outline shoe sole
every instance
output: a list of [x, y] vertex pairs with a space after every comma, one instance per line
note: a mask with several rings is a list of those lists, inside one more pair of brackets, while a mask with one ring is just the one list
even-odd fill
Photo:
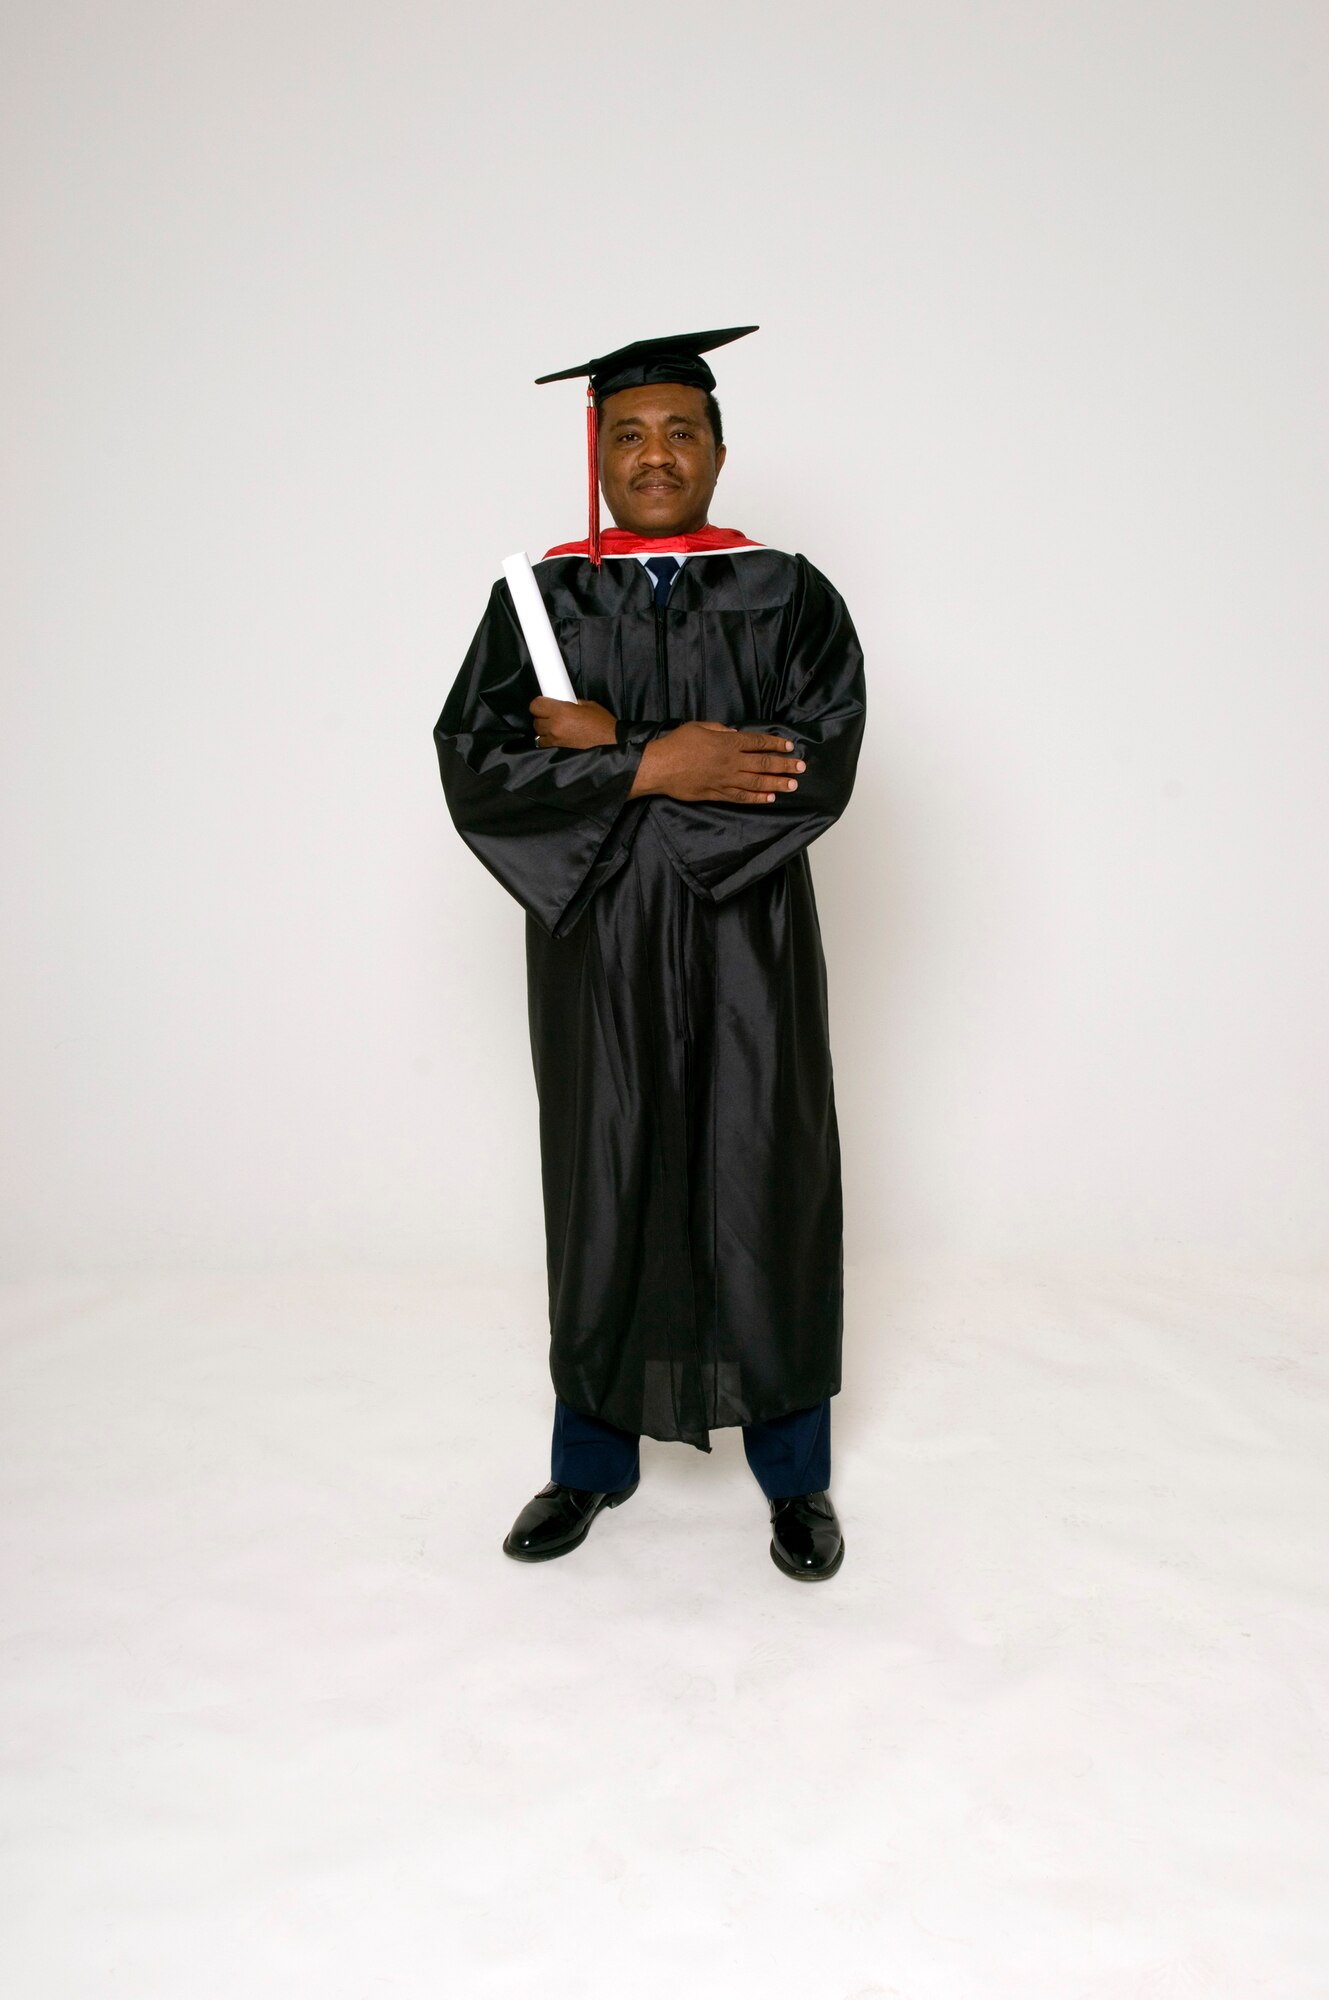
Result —
[[607, 1495], [588, 1517], [576, 1535], [550, 1548], [532, 1551], [520, 1551], [509, 1545], [509, 1540], [505, 1537], [502, 1547], [505, 1554], [517, 1561], [531, 1563], [552, 1560], [572, 1552], [584, 1542], [595, 1519], [600, 1511], [621, 1505], [636, 1492], [640, 1480], [618, 1493]]
[[796, 1580], [814, 1582], [826, 1580], [835, 1574], [841, 1565], [845, 1554], [845, 1541], [842, 1536], [837, 1553], [832, 1562], [822, 1569], [810, 1570], [796, 1567], [787, 1562], [778, 1551], [773, 1538], [770, 1544], [770, 1552], [772, 1559], [783, 1573]]

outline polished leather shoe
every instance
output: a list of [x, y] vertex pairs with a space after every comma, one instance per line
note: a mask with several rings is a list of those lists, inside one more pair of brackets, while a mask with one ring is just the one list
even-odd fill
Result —
[[636, 1492], [639, 1480], [622, 1489], [606, 1493], [569, 1487], [551, 1479], [522, 1509], [502, 1545], [505, 1553], [515, 1559], [534, 1563], [568, 1554], [585, 1540], [592, 1520], [602, 1507], [617, 1507]]
[[844, 1537], [828, 1491], [770, 1500], [772, 1531], [770, 1553], [777, 1566], [787, 1574], [800, 1580], [823, 1580], [834, 1574], [842, 1563], [845, 1548]]

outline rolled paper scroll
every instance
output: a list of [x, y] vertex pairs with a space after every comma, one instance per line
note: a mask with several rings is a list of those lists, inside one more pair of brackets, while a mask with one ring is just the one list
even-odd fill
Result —
[[559, 700], [576, 701], [578, 697], [572, 685], [528, 556], [522, 551], [505, 558], [502, 565], [525, 640], [532, 659], [542, 694]]

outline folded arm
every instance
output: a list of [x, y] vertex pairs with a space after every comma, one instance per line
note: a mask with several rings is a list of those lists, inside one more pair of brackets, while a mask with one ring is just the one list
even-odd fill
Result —
[[[799, 586], [766, 713], [746, 719], [742, 728], [711, 740], [741, 746], [734, 753], [744, 766], [746, 792], [681, 797], [671, 792], [654, 799], [653, 822], [683, 879], [698, 893], [718, 903], [782, 865], [834, 823], [848, 805], [866, 720], [866, 686], [862, 651], [846, 606], [832, 586], [805, 558], [799, 557]], [[666, 759], [671, 739], [663, 739], [646, 750], [634, 785], [650, 784], [652, 750]], [[714, 729], [717, 725], [695, 724], [687, 728]]]
[[[551, 936], [565, 936], [595, 891], [626, 860], [631, 844], [631, 814], [626, 812], [645, 739], [600, 741], [580, 747], [534, 740], [532, 690], [538, 684], [505, 581], [496, 586], [433, 732], [442, 783], [452, 821], [469, 848]], [[598, 705], [555, 703], [557, 709]]]

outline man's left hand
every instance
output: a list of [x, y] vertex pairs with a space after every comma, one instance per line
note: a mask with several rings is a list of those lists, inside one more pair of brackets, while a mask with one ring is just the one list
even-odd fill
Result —
[[617, 740], [616, 718], [599, 703], [591, 700], [566, 701], [541, 695], [533, 699], [529, 705], [538, 744], [542, 747], [584, 748], [602, 744], [614, 744]]

